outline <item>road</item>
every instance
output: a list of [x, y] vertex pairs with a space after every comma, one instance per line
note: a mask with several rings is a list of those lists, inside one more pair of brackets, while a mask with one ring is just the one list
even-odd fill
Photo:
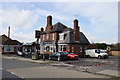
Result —
[[[90, 73], [81, 72], [73, 70], [69, 70], [64, 68], [60, 68], [56, 67], [50, 65], [52, 64], [43, 63], [43, 64], [34, 63], [25, 61], [14, 60], [10, 59], [4, 59], [4, 57], [2, 61], [3, 61], [2, 67], [3, 65], [3, 75], [2, 73], [3, 78], [15, 77], [22, 78], [112, 78], [107, 76], [102, 75], [88, 74]], [[64, 62], [59, 62], [62, 63]], [[57, 61], [56, 63], [58, 63]]]
[[79, 66], [79, 71], [81, 67], [82, 71], [84, 67], [85, 68], [89, 70], [91, 72], [97, 72], [94, 70], [98, 70], [96, 71], [101, 70], [114, 70], [118, 71], [118, 68], [120, 68], [118, 64], [119, 58], [116, 56], [109, 56], [109, 58], [108, 59], [104, 59], [92, 58], [81, 58], [78, 60], [73, 60], [75, 61], [71, 60], [64, 62], [65, 64], [69, 64], [74, 65], [74, 69], [77, 69]]

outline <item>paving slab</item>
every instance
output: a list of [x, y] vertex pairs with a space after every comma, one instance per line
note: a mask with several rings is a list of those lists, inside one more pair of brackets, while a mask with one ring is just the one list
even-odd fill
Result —
[[104, 71], [97, 72], [95, 73], [102, 74], [112, 76], [119, 77], [118, 72], [119, 71], [113, 70], [102, 70]]
[[38, 63], [49, 63], [51, 61], [45, 60], [46, 61], [40, 60], [33, 60], [29, 58], [18, 57], [14, 56], [3, 56], [3, 58], [16, 60], [26, 61]]

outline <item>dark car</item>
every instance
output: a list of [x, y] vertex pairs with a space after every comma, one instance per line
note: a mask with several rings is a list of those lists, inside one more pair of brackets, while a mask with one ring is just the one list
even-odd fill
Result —
[[63, 52], [54, 52], [53, 54], [49, 55], [49, 59], [51, 60], [55, 60], [59, 61], [63, 60], [67, 60], [67, 54], [66, 54]]
[[72, 52], [65, 52], [63, 53], [67, 54], [67, 58], [73, 60], [78, 60], [78, 55]]

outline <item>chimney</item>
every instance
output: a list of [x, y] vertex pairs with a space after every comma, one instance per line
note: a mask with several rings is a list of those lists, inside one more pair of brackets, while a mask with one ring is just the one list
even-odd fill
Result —
[[41, 29], [41, 32], [45, 31], [44, 30], [43, 26]]
[[74, 21], [74, 32], [79, 32], [78, 20], [76, 18]]
[[75, 41], [79, 41], [79, 31], [78, 20], [76, 18], [74, 21], [74, 33]]
[[50, 14], [47, 18], [47, 25], [52, 25], [52, 16]]
[[50, 14], [47, 18], [47, 23], [46, 28], [46, 32], [49, 32], [52, 28], [52, 16]]

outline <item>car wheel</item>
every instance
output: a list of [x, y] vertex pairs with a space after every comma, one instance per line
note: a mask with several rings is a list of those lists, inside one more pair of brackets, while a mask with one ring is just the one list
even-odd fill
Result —
[[103, 57], [99, 56], [97, 57], [100, 59]]
[[60, 61], [60, 57], [59, 58], [58, 56], [57, 61]]
[[49, 60], [51, 60], [51, 57], [49, 57]]

